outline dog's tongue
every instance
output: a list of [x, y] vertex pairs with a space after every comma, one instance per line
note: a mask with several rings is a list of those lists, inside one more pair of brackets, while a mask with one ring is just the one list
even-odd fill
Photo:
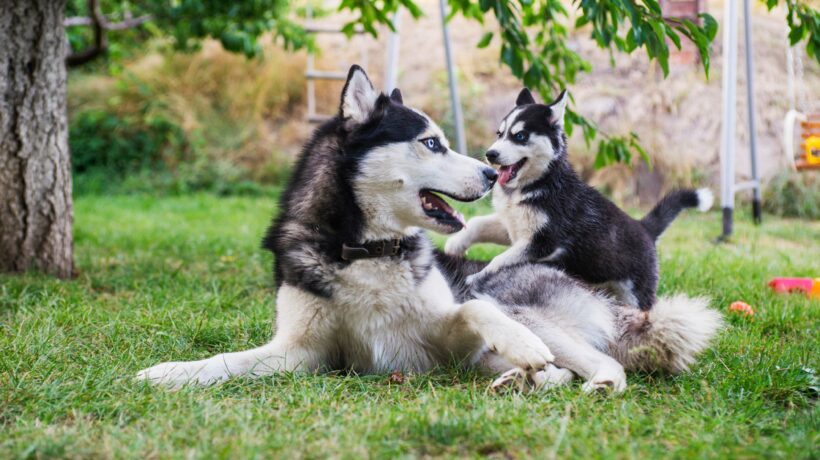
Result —
[[506, 165], [508, 166], [503, 166], [499, 168], [498, 172], [499, 172], [498, 184], [504, 187], [511, 178], [515, 165]]

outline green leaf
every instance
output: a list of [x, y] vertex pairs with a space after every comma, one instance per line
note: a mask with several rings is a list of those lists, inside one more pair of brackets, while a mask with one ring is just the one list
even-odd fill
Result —
[[484, 34], [480, 40], [477, 45], [478, 48], [486, 48], [490, 43], [493, 37], [493, 32], [488, 32]]
[[709, 42], [711, 42], [715, 39], [718, 29], [718, 24], [714, 17], [707, 13], [702, 13], [698, 16], [703, 20], [703, 27]]

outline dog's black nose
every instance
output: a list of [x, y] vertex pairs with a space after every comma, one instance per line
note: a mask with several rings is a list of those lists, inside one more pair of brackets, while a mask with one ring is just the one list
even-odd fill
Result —
[[485, 177], [491, 182], [489, 183], [493, 183], [497, 180], [498, 176], [498, 173], [492, 168], [484, 168], [482, 172]]
[[485, 156], [487, 160], [491, 163], [495, 163], [498, 159], [500, 155], [498, 151], [492, 150], [490, 150], [486, 152]]

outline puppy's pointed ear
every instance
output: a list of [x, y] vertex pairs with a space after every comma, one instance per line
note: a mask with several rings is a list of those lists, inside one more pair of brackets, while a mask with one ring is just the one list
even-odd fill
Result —
[[567, 91], [563, 90], [558, 97], [554, 102], [550, 104], [551, 113], [550, 117], [550, 121], [556, 124], [561, 127], [565, 126], [564, 125], [564, 117], [567, 104], [568, 96]]
[[362, 123], [367, 120], [369, 116], [376, 104], [379, 94], [374, 88], [363, 69], [357, 65], [353, 65], [350, 70], [342, 93], [340, 111], [343, 118], [352, 120], [358, 123]]
[[520, 106], [530, 104], [534, 104], [535, 100], [529, 89], [523, 88], [519, 94], [516, 100], [516, 106]]
[[398, 104], [402, 104], [403, 106], [403, 100], [402, 95], [399, 89], [395, 88], [391, 93], [390, 95], [390, 99], [396, 103]]

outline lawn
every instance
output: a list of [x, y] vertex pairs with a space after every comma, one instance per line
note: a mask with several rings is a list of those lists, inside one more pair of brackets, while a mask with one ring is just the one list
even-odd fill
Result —
[[[758, 229], [741, 216], [733, 243], [716, 246], [709, 241], [719, 233], [719, 214], [681, 216], [661, 240], [661, 293], [683, 292], [712, 297], [712, 307], [724, 311], [732, 300], [745, 300], [757, 310], [753, 318], [727, 315], [727, 327], [689, 373], [681, 376], [629, 374], [629, 389], [622, 395], [585, 395], [578, 384], [540, 394], [495, 394], [487, 390], [489, 378], [454, 368], [396, 379], [386, 376], [284, 374], [255, 380], [237, 379], [221, 386], [170, 391], [132, 380], [137, 370], [170, 359], [198, 359], [216, 353], [252, 347], [269, 340], [274, 307], [270, 255], [260, 249], [260, 239], [275, 209], [275, 199], [197, 195], [180, 197], [121, 196], [77, 198], [75, 219], [78, 278], [66, 283], [35, 275], [0, 278], [0, 458], [62, 457], [187, 458], [445, 457], [630, 458], [820, 458], [820, 433], [817, 374], [820, 345], [820, 303], [797, 295], [780, 296], [770, 293], [765, 283], [772, 276], [820, 276], [820, 223], [768, 218]], [[482, 246], [469, 255], [490, 258], [499, 248]], [[488, 210], [486, 202], [465, 209], [467, 214]]]

